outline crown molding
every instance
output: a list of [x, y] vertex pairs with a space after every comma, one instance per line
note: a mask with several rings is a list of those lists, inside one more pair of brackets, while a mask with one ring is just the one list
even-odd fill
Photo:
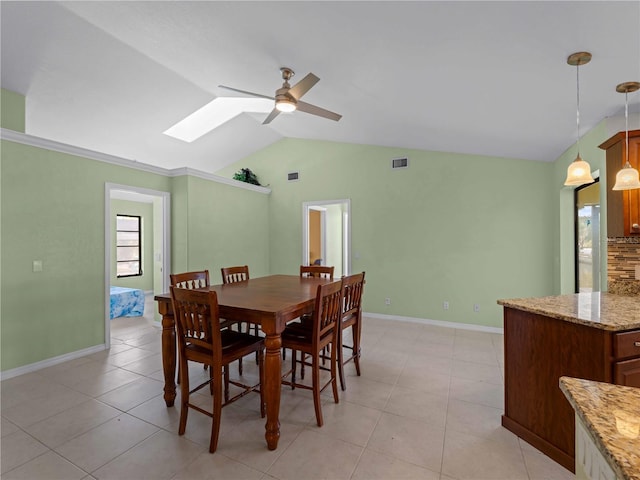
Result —
[[147, 164], [133, 160], [127, 159], [55, 141], [27, 134], [4, 128], [0, 128], [0, 139], [17, 143], [76, 156], [111, 164], [143, 171], [169, 177], [175, 177], [185, 175], [196, 177], [215, 182], [264, 194], [271, 194], [271, 189], [250, 184], [189, 168], [168, 169]]
[[223, 177], [213, 174], [186, 167], [170, 170], [169, 176], [174, 177], [186, 175], [216, 182], [265, 194], [271, 194], [271, 188], [251, 184]]

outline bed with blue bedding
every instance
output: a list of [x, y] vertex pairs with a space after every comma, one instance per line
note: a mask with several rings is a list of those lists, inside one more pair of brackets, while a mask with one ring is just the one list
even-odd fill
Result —
[[124, 316], [129, 317], [142, 316], [144, 313], [145, 295], [143, 290], [130, 288], [110, 286], [110, 317], [111, 319]]

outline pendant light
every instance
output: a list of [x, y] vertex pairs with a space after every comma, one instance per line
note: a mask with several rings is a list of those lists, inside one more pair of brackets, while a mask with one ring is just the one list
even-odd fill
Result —
[[629, 164], [629, 139], [628, 116], [628, 93], [637, 91], [640, 87], [640, 82], [626, 82], [618, 85], [617, 84], [616, 91], [620, 93], [625, 93], [625, 124], [626, 140], [624, 153], [625, 161], [624, 167], [617, 173], [615, 185], [613, 186], [612, 190], [628, 190], [640, 188], [640, 183], [639, 172]]
[[580, 136], [579, 91], [579, 66], [586, 64], [591, 60], [592, 56], [589, 52], [578, 52], [569, 56], [567, 59], [568, 64], [576, 67], [577, 99], [577, 147], [578, 151], [576, 159], [570, 164], [567, 170], [567, 176], [564, 185], [569, 186], [578, 186], [594, 182], [591, 172], [590, 165], [580, 157]]

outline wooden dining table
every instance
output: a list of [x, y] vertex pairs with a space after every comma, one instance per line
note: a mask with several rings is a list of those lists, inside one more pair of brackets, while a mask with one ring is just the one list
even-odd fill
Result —
[[[288, 275], [271, 275], [236, 283], [210, 286], [209, 290], [217, 291], [220, 318], [248, 322], [259, 325], [264, 334], [266, 351], [264, 367], [264, 399], [266, 406], [266, 414], [265, 437], [269, 450], [276, 450], [280, 436], [279, 411], [280, 402], [282, 358], [281, 349], [281, 334], [287, 323], [305, 314], [313, 311], [318, 286], [335, 281], [322, 278], [304, 278]], [[168, 407], [173, 407], [176, 396], [176, 343], [175, 322], [170, 293], [155, 296], [162, 319], [162, 358], [165, 384], [164, 389], [164, 399]]]

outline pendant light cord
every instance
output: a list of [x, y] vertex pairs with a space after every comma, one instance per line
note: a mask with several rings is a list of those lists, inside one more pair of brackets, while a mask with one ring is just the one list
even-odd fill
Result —
[[626, 150], [625, 154], [626, 160], [625, 166], [626, 168], [630, 168], [631, 166], [629, 162], [629, 139], [628, 116], [628, 90], [625, 90], [625, 118], [626, 146]]
[[580, 62], [578, 62], [576, 66], [576, 80], [577, 86], [576, 93], [577, 91], [576, 97], [577, 111], [576, 115], [577, 131], [577, 145], [578, 157], [580, 154], [580, 93], [579, 72], [579, 68]]

